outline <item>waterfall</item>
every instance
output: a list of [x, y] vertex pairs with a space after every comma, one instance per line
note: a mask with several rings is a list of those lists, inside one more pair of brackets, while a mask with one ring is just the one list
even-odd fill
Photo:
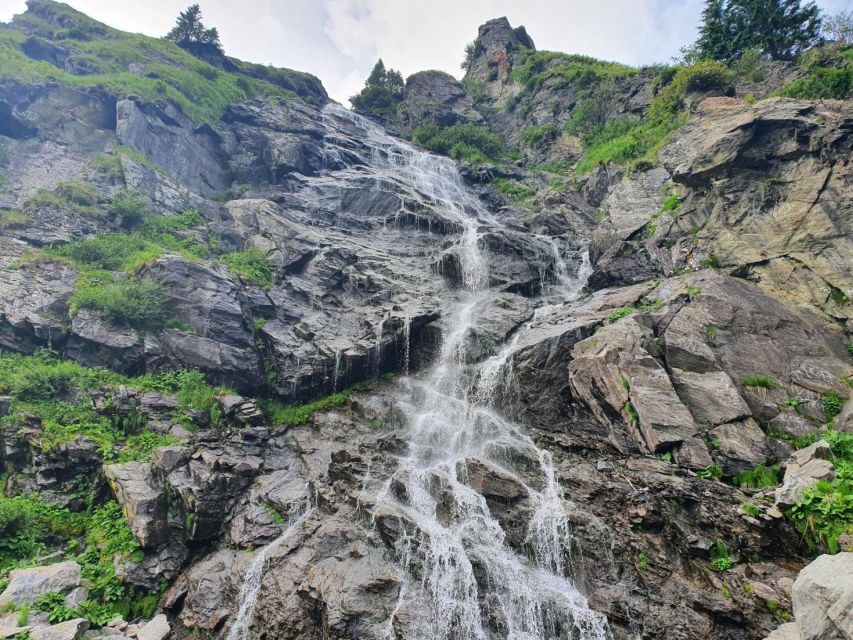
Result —
[[238, 611], [225, 640], [250, 640], [248, 633], [253, 617], [267, 560], [271, 553], [275, 551], [293, 535], [312, 512], [308, 505], [307, 497], [304, 502], [297, 504], [290, 512], [290, 523], [277, 539], [261, 549], [254, 558], [246, 574], [238, 596]]
[[[377, 505], [400, 514], [406, 530], [396, 541], [396, 558], [409, 577], [403, 583], [420, 586], [430, 608], [418, 616], [417, 636], [434, 640], [487, 640], [496, 637], [518, 640], [572, 639], [601, 640], [608, 637], [606, 618], [593, 611], [567, 575], [569, 528], [562, 491], [556, 481], [550, 455], [537, 447], [521, 428], [502, 417], [489, 405], [515, 343], [479, 367], [468, 364], [466, 344], [477, 322], [497, 296], [489, 287], [487, 255], [479, 242], [482, 230], [502, 227], [465, 186], [453, 160], [424, 153], [387, 135], [381, 128], [335, 105], [326, 111], [360, 128], [372, 153], [372, 161], [406, 196], [431, 208], [455, 226], [461, 284], [454, 304], [443, 317], [444, 329], [439, 355], [428, 371], [400, 386], [398, 401], [406, 416], [408, 452], [400, 458], [398, 468], [377, 496]], [[529, 497], [531, 513], [526, 532], [525, 554], [512, 549], [500, 524], [490, 512], [486, 499], [469, 485], [468, 464], [484, 460], [523, 488]], [[554, 251], [559, 295], [570, 300], [583, 286], [582, 277], [568, 278], [564, 261], [552, 239], [541, 238]], [[514, 468], [507, 452], [520, 452], [538, 465], [533, 482]], [[388, 638], [394, 638], [393, 617], [387, 628]], [[479, 377], [477, 393], [471, 393], [471, 382]], [[411, 588], [402, 589], [398, 609]]]

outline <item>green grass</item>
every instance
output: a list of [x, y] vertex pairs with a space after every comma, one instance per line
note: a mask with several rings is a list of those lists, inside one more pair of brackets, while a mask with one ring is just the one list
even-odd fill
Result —
[[22, 228], [31, 223], [31, 220], [28, 216], [13, 210], [2, 210], [0, 213], [0, 230]]
[[605, 318], [606, 324], [611, 324], [636, 312], [647, 313], [662, 306], [663, 301], [659, 299], [653, 300], [655, 301], [620, 308], [610, 312]]
[[710, 480], [718, 480], [722, 479], [722, 467], [718, 464], [714, 464], [706, 468], [697, 472], [697, 476], [703, 479]]
[[517, 181], [501, 178], [495, 178], [492, 183], [500, 192], [517, 201], [522, 201], [530, 198], [534, 196], [536, 192], [534, 189]]
[[625, 65], [600, 60], [586, 56], [547, 51], [537, 51], [530, 49], [521, 49], [519, 53], [519, 60], [512, 70], [513, 81], [524, 84], [527, 91], [536, 91], [546, 85], [554, 90], [571, 86], [583, 88], [609, 77], [625, 77], [635, 74], [636, 70]]
[[455, 159], [475, 163], [499, 162], [506, 152], [503, 144], [500, 139], [485, 126], [462, 123], [443, 128], [433, 124], [429, 123], [418, 126], [412, 133], [412, 138], [414, 142], [433, 152], [449, 156]]
[[107, 460], [146, 460], [154, 449], [175, 442], [168, 436], [162, 436], [146, 431], [144, 425], [129, 419], [114, 421], [95, 412], [89, 394], [98, 389], [114, 389], [120, 384], [140, 390], [176, 394], [179, 411], [193, 410], [208, 413], [212, 425], [218, 425], [222, 418], [216, 395], [234, 393], [228, 389], [207, 384], [203, 375], [197, 371], [180, 371], [129, 377], [103, 369], [86, 367], [70, 361], [60, 359], [52, 352], [41, 352], [32, 356], [0, 353], [0, 393], [10, 395], [13, 399], [9, 416], [0, 419], [0, 426], [22, 422], [25, 415], [36, 415], [41, 419], [44, 429], [37, 437], [37, 445], [44, 450], [51, 450], [79, 435], [86, 435], [94, 441]]
[[588, 128], [574, 119], [569, 121], [568, 128], [586, 129], [583, 139], [585, 153], [575, 170], [578, 175], [584, 175], [602, 163], [613, 163], [635, 167], [645, 164], [656, 164], [659, 150], [668, 142], [672, 134], [687, 121], [683, 102], [687, 92], [727, 87], [731, 80], [731, 74], [725, 66], [715, 62], [700, 62], [691, 66], [678, 68], [671, 77], [671, 81], [659, 90], [642, 119], [631, 116], [623, 116], [612, 119], [601, 125]]
[[274, 400], [267, 400], [262, 402], [264, 409], [269, 415], [273, 424], [277, 426], [298, 426], [307, 423], [314, 413], [333, 407], [346, 404], [350, 396], [355, 393], [369, 389], [376, 386], [377, 380], [368, 380], [331, 395], [298, 405], [286, 405]]
[[545, 146], [555, 137], [558, 132], [557, 128], [552, 124], [545, 124], [540, 126], [533, 126], [523, 129], [520, 134], [522, 140], [527, 147], [540, 148]]
[[734, 484], [740, 487], [747, 488], [760, 489], [778, 486], [780, 479], [780, 469], [778, 465], [768, 467], [763, 464], [759, 464], [751, 470], [742, 472], [734, 476], [733, 480]]
[[231, 253], [223, 255], [221, 259], [233, 274], [241, 277], [250, 283], [269, 289], [273, 283], [274, 270], [268, 259], [267, 253], [257, 249], [249, 249], [244, 251]]
[[744, 388], [752, 390], [772, 390], [778, 388], [779, 384], [772, 376], [761, 374], [756, 374], [742, 377], [740, 381], [741, 384]]
[[91, 272], [79, 275], [76, 290], [70, 300], [69, 314], [73, 317], [82, 309], [88, 309], [99, 312], [111, 323], [116, 326], [126, 326], [141, 330], [156, 331], [164, 327], [168, 319], [165, 308], [166, 294], [162, 287], [149, 279], [138, 280], [133, 278], [115, 276], [107, 272]]
[[26, 201], [23, 205], [23, 213], [32, 213], [42, 209], [69, 209], [79, 214], [94, 217], [102, 217], [106, 214], [100, 207], [101, 202], [100, 195], [95, 187], [89, 184], [73, 181], [63, 181], [52, 191], [40, 190]]
[[[47, 21], [29, 14], [19, 18], [40, 35], [71, 51], [75, 61], [86, 65], [90, 72], [84, 75], [74, 75], [43, 61], [32, 60], [23, 53], [22, 45], [27, 35], [6, 25], [0, 25], [0, 75], [4, 80], [30, 85], [54, 82], [81, 89], [98, 89], [120, 98], [133, 98], [142, 102], [156, 105], [175, 104], [195, 120], [203, 122], [218, 119], [227, 105], [234, 102], [264, 96], [291, 97], [293, 93], [271, 82], [241, 74], [222, 71], [198, 59], [171, 42], [138, 34], [125, 33], [98, 23], [65, 5], [58, 5], [55, 20]], [[143, 74], [129, 73], [128, 67], [131, 63], [142, 64]]]

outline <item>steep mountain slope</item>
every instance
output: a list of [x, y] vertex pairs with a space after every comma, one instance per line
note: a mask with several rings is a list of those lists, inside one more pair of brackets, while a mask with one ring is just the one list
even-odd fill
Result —
[[[140, 637], [211, 638], [478, 638], [764, 638], [796, 611], [843, 626], [828, 610], [848, 592], [830, 567], [808, 584], [839, 580], [839, 589], [791, 585], [811, 557], [829, 551], [842, 568], [851, 548], [851, 295], [853, 280], [852, 102], [764, 98], [804, 73], [790, 64], [730, 75], [715, 67], [639, 70], [577, 56], [536, 51], [531, 36], [500, 18], [480, 27], [463, 84], [440, 72], [415, 73], [386, 129], [331, 103], [317, 78], [222, 57], [203, 61], [164, 41], [118, 32], [50, 0], [30, 0], [28, 12], [0, 29], [0, 410], [4, 493], [0, 505], [3, 630], [107, 638], [133, 637], [129, 622], [148, 621]], [[462, 160], [461, 164], [401, 140], [401, 135]], [[584, 116], [605, 103], [594, 128]]]

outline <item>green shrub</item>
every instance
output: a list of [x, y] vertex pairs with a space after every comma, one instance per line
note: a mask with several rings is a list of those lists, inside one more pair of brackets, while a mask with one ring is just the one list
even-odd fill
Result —
[[144, 223], [153, 215], [148, 198], [142, 194], [134, 191], [125, 189], [113, 195], [108, 211], [109, 215], [119, 220], [122, 227], [126, 229], [130, 229], [138, 226]]
[[853, 96], [853, 45], [831, 44], [809, 50], [801, 56], [800, 65], [806, 72], [807, 76], [796, 79], [779, 93], [786, 97], [802, 99], [846, 99]]
[[843, 408], [845, 401], [835, 392], [830, 392], [822, 395], [822, 405], [823, 405], [827, 420], [831, 420], [840, 414]]
[[609, 313], [606, 317], [606, 321], [609, 325], [617, 321], [634, 313], [636, 309], [630, 306], [626, 306], [615, 310]]
[[722, 479], [722, 467], [718, 464], [714, 464], [706, 468], [697, 472], [697, 476], [703, 479], [710, 480], [718, 480]]
[[724, 542], [718, 539], [711, 548], [709, 552], [711, 565], [718, 571], [726, 571], [734, 567], [735, 563], [728, 548]]
[[545, 146], [549, 141], [553, 139], [557, 131], [556, 127], [551, 124], [547, 124], [539, 126], [527, 127], [521, 131], [521, 139], [528, 147], [539, 148]]
[[0, 229], [9, 229], [25, 227], [32, 222], [29, 217], [23, 214], [13, 210], [2, 210], [0, 213]]
[[272, 286], [274, 270], [269, 261], [266, 253], [257, 249], [250, 249], [223, 255], [222, 260], [233, 274], [242, 277], [251, 283], [268, 289]]
[[92, 272], [78, 278], [77, 288], [70, 301], [70, 312], [73, 317], [81, 309], [85, 308], [100, 312], [112, 323], [118, 326], [128, 326], [141, 330], [156, 330], [162, 328], [166, 320], [165, 306], [166, 296], [164, 290], [151, 280], [136, 280], [128, 278], [117, 278], [106, 272]]
[[678, 195], [674, 194], [669, 194], [665, 199], [661, 207], [661, 211], [666, 212], [670, 212], [677, 211], [681, 206], [682, 199]]
[[836, 470], [835, 480], [830, 481], [821, 481], [806, 490], [799, 502], [792, 507], [786, 514], [801, 534], [807, 546], [815, 552], [837, 553], [840, 549], [839, 540], [844, 534], [853, 534], [853, 434], [828, 430], [822, 434], [823, 439], [830, 445], [832, 456], [831, 460]]
[[738, 474], [733, 478], [734, 484], [741, 487], [759, 489], [777, 486], [779, 482], [780, 470], [778, 465], [767, 467], [763, 464], [759, 464], [751, 470], [745, 471]]
[[500, 192], [518, 201], [524, 200], [535, 195], [536, 191], [532, 188], [519, 182], [502, 178], [495, 178], [492, 183]]
[[376, 384], [376, 380], [368, 380], [336, 393], [301, 405], [284, 405], [277, 401], [269, 400], [262, 402], [265, 411], [269, 414], [272, 424], [278, 426], [297, 426], [307, 423], [313, 414], [331, 407], [344, 405], [354, 393], [371, 388]]
[[77, 240], [46, 251], [48, 255], [66, 258], [85, 271], [133, 271], [138, 266], [161, 255], [163, 250], [139, 235], [131, 234], [104, 234], [91, 238]]
[[412, 137], [413, 141], [431, 151], [469, 162], [497, 162], [505, 152], [504, 147], [500, 139], [485, 126], [462, 123], [444, 128], [428, 123], [419, 126], [413, 132]]

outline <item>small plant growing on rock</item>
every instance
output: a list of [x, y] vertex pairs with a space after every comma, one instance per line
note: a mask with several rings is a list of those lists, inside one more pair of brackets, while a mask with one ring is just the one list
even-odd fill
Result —
[[609, 325], [617, 321], [634, 313], [635, 309], [632, 307], [622, 307], [622, 308], [615, 310], [611, 312], [606, 316], [606, 320]]
[[729, 549], [723, 541], [717, 540], [709, 551], [711, 565], [718, 571], [726, 571], [732, 568], [735, 563], [731, 556]]
[[746, 515], [754, 518], [759, 516], [760, 511], [756, 505], [749, 503], [741, 504], [741, 509]]
[[637, 427], [640, 423], [639, 417], [637, 411], [629, 399], [624, 406], [624, 410], [627, 417], [629, 423]]
[[778, 382], [771, 376], [762, 374], [743, 376], [740, 381], [742, 386], [746, 389], [754, 392], [763, 391], [764, 392], [778, 388], [779, 386]]
[[639, 568], [644, 571], [649, 569], [649, 562], [647, 556], [642, 552], [637, 555], [637, 560]]
[[760, 489], [770, 487], [775, 487], [779, 481], [780, 470], [778, 465], [767, 467], [763, 464], [759, 464], [751, 470], [742, 472], [736, 475], [733, 480], [734, 484], [743, 488], [747, 488]]
[[822, 396], [822, 402], [827, 420], [832, 420], [841, 413], [845, 400], [840, 397], [836, 392], [830, 392]]
[[691, 285], [687, 285], [686, 290], [687, 294], [692, 298], [696, 297], [701, 294], [701, 287]]
[[722, 467], [718, 464], [714, 464], [706, 468], [697, 472], [698, 477], [708, 480], [718, 480], [722, 478]]
[[682, 199], [678, 195], [674, 194], [669, 194], [664, 200], [661, 209], [662, 212], [673, 212], [678, 210], [681, 206]]

